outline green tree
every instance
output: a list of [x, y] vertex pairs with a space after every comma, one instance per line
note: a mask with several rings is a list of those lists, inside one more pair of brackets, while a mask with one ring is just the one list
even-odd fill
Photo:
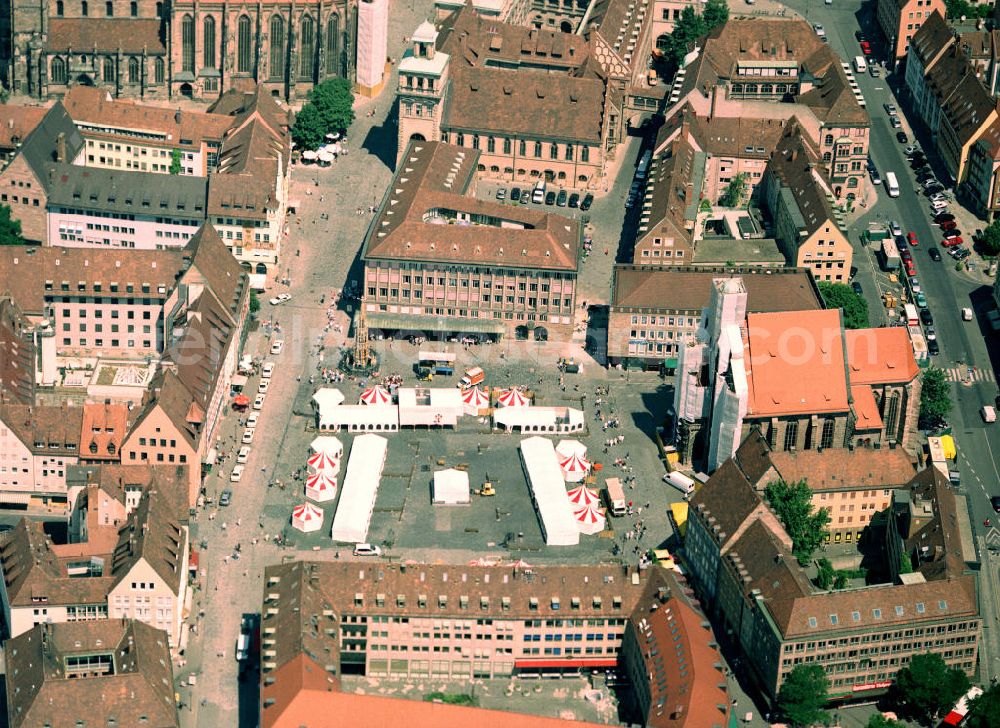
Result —
[[905, 724], [899, 721], [888, 718], [881, 713], [877, 713], [869, 717], [867, 728], [906, 728]]
[[251, 316], [255, 316], [259, 311], [261, 306], [259, 298], [255, 290], [251, 290], [249, 297], [249, 312]]
[[11, 208], [5, 204], [0, 204], [0, 245], [24, 245], [28, 242], [23, 238], [21, 225], [20, 221], [11, 217]]
[[172, 175], [179, 175], [182, 169], [181, 165], [182, 153], [180, 149], [173, 149], [171, 152], [171, 164], [168, 172]]
[[964, 728], [1000, 728], [1000, 685], [995, 683], [980, 695], [970, 701], [970, 708]]
[[993, 7], [993, 3], [987, 3], [981, 6], [974, 5], [966, 0], [945, 0], [946, 10], [946, 17], [949, 19], [958, 19], [964, 16], [966, 19], [983, 18], [989, 18], [992, 13]]
[[828, 558], [823, 557], [817, 560], [817, 572], [816, 583], [819, 588], [823, 590], [828, 590], [832, 587], [835, 577], [836, 572]]
[[924, 429], [932, 428], [943, 422], [950, 412], [952, 407], [952, 403], [950, 395], [950, 386], [946, 380], [944, 370], [936, 367], [931, 367], [923, 371], [920, 401], [919, 418], [919, 426]]
[[985, 252], [991, 255], [995, 255], [1000, 254], [1000, 219], [992, 223], [984, 230], [980, 240], [984, 248]]
[[314, 149], [324, 143], [326, 134], [346, 131], [354, 121], [355, 117], [353, 106], [354, 97], [350, 82], [343, 78], [335, 78], [322, 82], [309, 93], [308, 102], [296, 116], [295, 124], [292, 128], [292, 138], [300, 149]]
[[869, 311], [866, 299], [853, 291], [851, 287], [845, 284], [820, 281], [817, 285], [827, 308], [832, 309], [838, 308], [842, 310], [845, 329], [860, 329], [869, 327]]
[[765, 495], [771, 507], [783, 524], [793, 543], [793, 552], [800, 564], [807, 565], [825, 537], [825, 530], [830, 521], [828, 509], [814, 509], [811, 502], [813, 494], [805, 480], [789, 483], [778, 479], [766, 486]]
[[892, 696], [902, 714], [927, 725], [934, 724], [941, 712], [950, 708], [970, 687], [970, 681], [964, 672], [957, 668], [949, 668], [939, 654], [933, 653], [915, 654], [911, 659], [910, 664], [899, 671], [892, 689]]
[[719, 201], [719, 205], [724, 207], [733, 208], [741, 206], [747, 187], [747, 178], [745, 173], [740, 173], [732, 177], [722, 194]]
[[727, 22], [729, 17], [729, 9], [725, 0], [708, 0], [704, 7], [702, 15], [705, 26], [705, 32], [708, 33]]
[[796, 728], [828, 723], [829, 717], [824, 708], [826, 704], [829, 682], [822, 667], [815, 665], [800, 665], [795, 666], [783, 683], [777, 696], [777, 710], [782, 719]]

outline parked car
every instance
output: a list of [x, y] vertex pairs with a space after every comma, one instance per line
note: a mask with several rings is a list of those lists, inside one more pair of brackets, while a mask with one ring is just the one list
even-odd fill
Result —
[[851, 287], [855, 294], [862, 296], [863, 294], [863, 290], [861, 285], [858, 281], [854, 281], [851, 283]]
[[873, 63], [868, 66], [869, 73], [872, 78], [881, 78], [881, 71], [880, 67]]
[[282, 352], [283, 346], [283, 340], [277, 340], [272, 343], [270, 350], [271, 355], [278, 355]]
[[890, 231], [892, 235], [897, 236], [902, 235], [902, 229], [898, 221], [892, 219], [889, 223]]
[[950, 228], [952, 229], [944, 230], [942, 234], [944, 238], [953, 238], [961, 236], [962, 231], [956, 228]]
[[891, 127], [896, 129], [901, 128], [902, 124], [900, 118], [894, 114], [890, 116], [890, 121]]
[[262, 378], [267, 379], [272, 377], [275, 366], [273, 362], [265, 362], [262, 368]]
[[556, 205], [560, 207], [564, 207], [567, 205], [568, 197], [568, 193], [564, 190], [559, 190], [556, 201]]
[[957, 261], [961, 262], [971, 256], [971, 251], [966, 248], [959, 248], [953, 257]]
[[991, 505], [996, 513], [1000, 513], [1000, 496], [992, 496], [990, 500]]
[[252, 444], [253, 439], [255, 432], [255, 428], [249, 428], [249, 427], [244, 430], [241, 440], [243, 444]]
[[863, 55], [868, 56], [872, 55], [872, 49], [870, 43], [866, 40], [859, 43], [859, 44], [862, 51]]
[[587, 193], [583, 198], [580, 205], [580, 210], [585, 211], [589, 210], [592, 205], [594, 197], [591, 193]]
[[952, 221], [956, 218], [953, 214], [947, 213], [936, 214], [933, 220], [936, 224], [948, 221]]
[[897, 114], [897, 108], [894, 104], [890, 103], [883, 103], [883, 107], [887, 113], [891, 116]]
[[275, 306], [285, 303], [290, 300], [291, 300], [292, 296], [287, 293], [282, 293], [270, 299], [270, 305]]
[[826, 39], [826, 33], [824, 28], [822, 24], [818, 23], [814, 23], [812, 27], [815, 33], [821, 38]]
[[936, 338], [932, 338], [927, 340], [928, 353], [935, 356], [940, 353], [940, 347]]
[[860, 29], [855, 31], [855, 35], [856, 39], [859, 43], [865, 41], [866, 37]]
[[251, 450], [250, 446], [242, 446], [239, 451], [237, 455], [237, 463], [247, 463]]
[[554, 191], [550, 190], [546, 195], [544, 200], [545, 204], [550, 206], [555, 204], [557, 193]]
[[229, 478], [231, 482], [239, 482], [242, 476], [244, 469], [244, 465], [237, 464], [233, 469]]
[[920, 318], [923, 325], [928, 326], [933, 326], [933, 317], [932, 312], [928, 309], [924, 309], [920, 311]]
[[949, 248], [958, 246], [963, 244], [964, 240], [960, 237], [953, 237], [951, 238], [946, 238], [942, 241], [942, 245]]
[[921, 292], [915, 293], [914, 299], [918, 307], [923, 308], [927, 308], [927, 301], [925, 295]]
[[252, 412], [248, 417], [246, 422], [246, 426], [251, 427], [256, 427], [258, 424], [260, 416], [260, 412]]
[[911, 157], [921, 150], [915, 145], [909, 145], [904, 149], [904, 153], [909, 157]]
[[381, 556], [382, 552], [379, 546], [366, 543], [358, 543], [355, 547], [353, 553], [356, 556]]
[[219, 500], [219, 505], [225, 507], [230, 505], [232, 500], [232, 490], [227, 487], [221, 492]]
[[496, 199], [501, 201], [506, 199], [507, 195], [507, 191], [505, 187], [499, 187], [496, 192]]
[[903, 130], [899, 130], [896, 135], [897, 141], [902, 144], [907, 144], [909, 140], [907, 135]]
[[262, 409], [265, 399], [265, 394], [258, 394], [255, 398], [253, 405], [253, 409], [258, 411]]
[[914, 294], [922, 290], [919, 280], [915, 275], [911, 275], [908, 279], [908, 284], [911, 291]]
[[942, 257], [938, 248], [932, 246], [928, 250], [928, 254], [931, 259], [936, 262], [941, 262]]
[[935, 180], [924, 187], [925, 194], [933, 194], [945, 191], [945, 186]]
[[578, 193], [574, 193], [569, 196], [568, 206], [571, 208], [579, 208], [580, 196]]
[[873, 166], [869, 168], [870, 175], [873, 185], [878, 186], [882, 185], [883, 181], [877, 169]]
[[519, 187], [512, 187], [510, 194], [510, 198], [511, 202], [519, 202], [521, 198], [522, 192]]
[[258, 394], [266, 394], [269, 388], [270, 379], [261, 379], [258, 385]]

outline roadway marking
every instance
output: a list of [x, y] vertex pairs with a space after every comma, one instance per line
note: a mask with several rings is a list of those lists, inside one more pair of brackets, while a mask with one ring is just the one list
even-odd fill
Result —
[[[967, 367], [951, 367], [944, 369], [946, 380], [950, 382], [959, 382], [968, 381], [969, 376]], [[987, 382], [996, 382], [996, 377], [992, 369], [977, 367], [972, 374], [972, 381]]]
[[[1000, 473], [998, 473], [996, 466], [996, 461], [991, 447], [989, 441], [988, 437], [983, 430], [984, 441], [989, 452], [991, 464], [993, 468], [998, 481], [1000, 481]], [[983, 487], [984, 492], [985, 494], [985, 487]]]

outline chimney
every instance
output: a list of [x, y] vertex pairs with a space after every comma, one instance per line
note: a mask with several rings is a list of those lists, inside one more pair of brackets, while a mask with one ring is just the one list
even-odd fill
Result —
[[175, 123], [180, 124], [181, 122], [181, 113], [182, 113], [180, 108], [179, 108], [175, 111], [174, 120], [175, 118]]
[[65, 133], [61, 132], [57, 135], [56, 142], [56, 161], [62, 163], [66, 163], [66, 148]]

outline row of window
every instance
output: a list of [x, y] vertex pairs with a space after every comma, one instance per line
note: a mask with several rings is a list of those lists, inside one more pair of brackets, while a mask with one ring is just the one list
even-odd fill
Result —
[[[286, 34], [284, 17], [274, 14], [269, 24], [268, 76], [274, 79], [284, 78], [286, 71], [285, 60], [295, 39], [293, 34]], [[316, 70], [316, 23], [310, 15], [304, 15], [299, 24], [300, 45], [298, 63], [298, 77], [311, 80]], [[253, 23], [249, 15], [241, 15], [237, 22], [236, 72], [249, 73], [255, 69], [255, 49]], [[340, 49], [340, 21], [338, 15], [334, 14], [327, 20], [325, 69], [327, 74], [338, 74], [341, 68]], [[181, 21], [182, 71], [190, 73], [195, 73], [196, 57], [195, 19], [190, 15], [185, 15]], [[215, 17], [207, 16], [202, 20], [202, 66], [207, 69], [218, 69]]]
[[[544, 143], [540, 141], [534, 141], [531, 147], [532, 157], [541, 159], [546, 151], [549, 159], [557, 161], [560, 157], [560, 146], [563, 146], [563, 159], [567, 161], [574, 161], [577, 148], [574, 144]], [[512, 155], [515, 140], [504, 136], [501, 140], [502, 155]], [[586, 145], [579, 145], [579, 161], [587, 164], [590, 160], [590, 147]], [[486, 153], [497, 153], [497, 137], [489, 136], [486, 139]], [[519, 157], [528, 157], [528, 140], [517, 140]], [[470, 137], [472, 149], [481, 149], [481, 136], [473, 133]], [[458, 146], [466, 146], [466, 137], [465, 133], [457, 132], [454, 143]], [[448, 144], [450, 135], [448, 132], [442, 132], [442, 140]], [[408, 113], [410, 104], [404, 104]]]
[[[103, 348], [105, 344], [104, 340], [100, 338], [95, 339], [91, 341], [85, 338], [78, 338], [78, 346], [88, 348], [92, 346], [98, 348]], [[117, 339], [111, 339], [110, 344], [111, 348], [121, 348], [121, 340]], [[70, 337], [64, 337], [62, 340], [62, 346], [68, 347], [72, 346], [72, 341]], [[126, 348], [131, 349], [135, 349], [137, 344], [135, 340], [129, 339], [126, 343]], [[142, 340], [142, 348], [148, 349], [152, 348], [152, 343], [148, 340]]]
[[[115, 13], [113, 0], [106, 0], [105, 5], [105, 17], [114, 17]], [[129, 16], [134, 18], [138, 17], [138, 2], [134, 0], [129, 1]], [[63, 18], [65, 14], [65, 0], [57, 0], [56, 5], [56, 15]], [[89, 4], [88, 0], [81, 0], [80, 5], [80, 15], [84, 17], [89, 17]], [[157, 17], [161, 17], [162, 13], [162, 3], [157, 2]]]
[[[69, 62], [67, 58], [56, 56], [51, 59], [49, 75], [50, 83], [57, 85], [65, 85], [68, 81]], [[144, 73], [138, 57], [130, 56], [127, 62], [126, 82], [131, 85], [138, 85], [144, 81], [149, 82]], [[112, 84], [116, 82], [116, 63], [113, 58], [105, 57], [102, 61], [101, 69], [103, 82]], [[158, 57], [153, 60], [154, 74], [153, 83], [162, 85], [165, 81], [165, 60]], [[86, 56], [80, 56], [81, 63], [87, 63]]]

